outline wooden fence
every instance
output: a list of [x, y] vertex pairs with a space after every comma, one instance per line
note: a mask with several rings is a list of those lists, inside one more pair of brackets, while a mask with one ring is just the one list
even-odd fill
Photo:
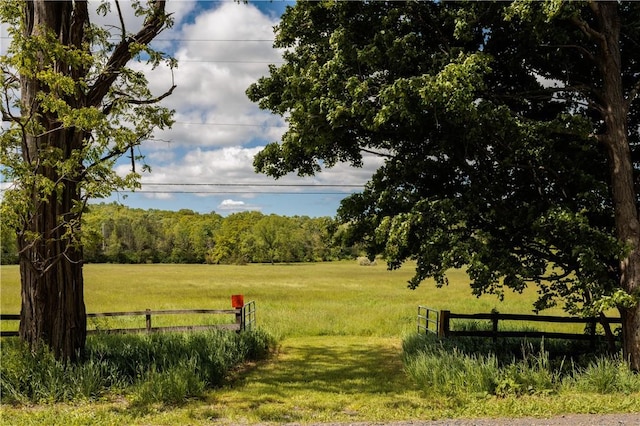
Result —
[[[461, 336], [483, 337], [492, 338], [495, 342], [499, 338], [510, 337], [545, 338], [581, 340], [587, 340], [594, 342], [602, 336], [596, 334], [596, 324], [602, 324], [608, 329], [611, 324], [621, 324], [621, 318], [602, 318], [592, 317], [586, 318], [515, 314], [502, 314], [498, 312], [470, 314], [463, 314], [453, 313], [447, 310], [437, 310], [422, 306], [418, 307], [417, 325], [418, 333], [433, 333], [440, 337]], [[515, 331], [499, 330], [499, 321], [517, 321], [559, 323], [581, 323], [588, 327], [588, 333], [570, 333], [527, 330]], [[491, 320], [491, 330], [456, 330], [451, 328], [451, 319], [478, 320]]]
[[[86, 318], [120, 317], [145, 316], [145, 327], [141, 328], [120, 328], [110, 329], [102, 328], [87, 330], [87, 334], [91, 334], [106, 333], [110, 334], [121, 333], [134, 333], [175, 332], [196, 331], [216, 329], [236, 331], [252, 330], [256, 323], [256, 306], [255, 301], [251, 301], [237, 308], [231, 309], [201, 309], [179, 310], [153, 310], [147, 309], [143, 311], [118, 312], [100, 313], [88, 313]], [[152, 316], [177, 315], [177, 314], [184, 315], [201, 314], [212, 315], [234, 315], [234, 323], [227, 323], [203, 325], [191, 325], [156, 327], [152, 326]], [[0, 321], [20, 321], [20, 315], [13, 314], [0, 314]], [[19, 331], [0, 331], [0, 337], [13, 336], [17, 336]]]

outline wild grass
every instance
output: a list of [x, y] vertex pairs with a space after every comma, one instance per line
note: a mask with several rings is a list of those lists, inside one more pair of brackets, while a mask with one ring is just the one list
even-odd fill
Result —
[[58, 361], [45, 348], [32, 352], [16, 338], [4, 339], [2, 347], [2, 362], [0, 366], [0, 393], [3, 403], [53, 403], [75, 401], [95, 401], [105, 395], [125, 394], [134, 405], [147, 405], [153, 403], [180, 404], [191, 398], [202, 396], [205, 389], [220, 386], [233, 368], [248, 361], [254, 361], [266, 358], [274, 343], [266, 333], [258, 331], [238, 333], [218, 331], [178, 334], [123, 335], [97, 335], [88, 338], [85, 360], [81, 363], [71, 364]]
[[458, 338], [440, 339], [433, 335], [413, 335], [405, 338], [403, 346], [403, 357], [406, 371], [426, 394], [445, 394], [456, 398], [489, 395], [500, 397], [510, 396], [562, 394], [576, 392], [608, 394], [613, 393], [632, 394], [640, 391], [640, 375], [630, 370], [628, 365], [621, 357], [608, 355], [605, 350], [588, 352], [576, 350], [576, 343], [557, 340], [546, 341], [542, 339], [534, 343], [513, 339], [494, 345], [485, 341], [479, 345], [477, 338]]

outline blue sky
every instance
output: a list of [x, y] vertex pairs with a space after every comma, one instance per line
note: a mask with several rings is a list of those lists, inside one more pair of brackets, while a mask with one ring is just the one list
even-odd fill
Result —
[[[175, 25], [156, 39], [155, 46], [174, 55], [180, 64], [173, 75], [177, 87], [173, 94], [163, 101], [164, 105], [175, 110], [173, 129], [155, 133], [155, 140], [143, 144], [140, 149], [152, 171], [143, 175], [141, 190], [134, 193], [120, 192], [103, 201], [116, 201], [132, 207], [176, 210], [185, 208], [200, 212], [214, 211], [223, 215], [246, 210], [257, 210], [267, 214], [319, 216], [335, 216], [340, 201], [351, 192], [360, 191], [380, 162], [376, 159], [366, 160], [364, 169], [354, 169], [342, 164], [309, 178], [287, 176], [277, 180], [254, 173], [252, 165], [253, 156], [268, 142], [279, 141], [288, 124], [282, 118], [261, 110], [246, 97], [245, 91], [249, 85], [268, 72], [268, 65], [281, 63], [281, 53], [273, 48], [273, 29], [289, 2], [273, 0], [242, 3], [231, 1], [169, 1], [166, 6], [174, 13]], [[146, 71], [153, 91], [159, 94], [168, 89], [172, 77], [166, 70]], [[126, 173], [131, 164], [124, 160], [118, 165], [121, 172]]]
[[[139, 149], [151, 171], [142, 175], [142, 189], [135, 192], [120, 191], [105, 199], [95, 199], [93, 203], [115, 201], [134, 208], [171, 210], [188, 209], [204, 213], [215, 211], [223, 215], [255, 209], [265, 214], [320, 216], [334, 216], [341, 200], [350, 193], [361, 191], [363, 186], [381, 163], [380, 158], [365, 155], [363, 168], [355, 169], [343, 163], [325, 170], [313, 177], [286, 176], [278, 180], [253, 172], [252, 159], [267, 143], [279, 141], [288, 126], [283, 118], [261, 110], [246, 97], [245, 90], [253, 83], [268, 73], [268, 65], [282, 63], [282, 53], [273, 48], [273, 31], [286, 7], [295, 3], [281, 0], [240, 2], [233, 0], [210, 1], [173, 0], [167, 2], [167, 8], [174, 16], [174, 26], [159, 35], [152, 43], [155, 48], [172, 54], [178, 61], [178, 67], [173, 74], [166, 68], [151, 69], [144, 63], [135, 63], [131, 66], [146, 73], [153, 94], [160, 95], [170, 88], [173, 79], [177, 86], [172, 95], [162, 101], [163, 105], [175, 111], [173, 129], [155, 132], [153, 140], [142, 143]], [[121, 2], [127, 30], [135, 33], [142, 20], [133, 14], [129, 2]], [[120, 23], [116, 13], [106, 17], [91, 15], [94, 24], [119, 28]], [[0, 54], [5, 54], [8, 43], [6, 27], [0, 27]], [[130, 171], [130, 160], [124, 157], [117, 165], [116, 170], [123, 175]]]

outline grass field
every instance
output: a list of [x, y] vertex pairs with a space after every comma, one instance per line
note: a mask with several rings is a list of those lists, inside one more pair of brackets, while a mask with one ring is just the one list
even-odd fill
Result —
[[[382, 265], [363, 267], [354, 262], [312, 264], [227, 266], [223, 265], [86, 265], [85, 270], [85, 298], [88, 312], [203, 308], [212, 309], [229, 308], [231, 294], [244, 294], [246, 301], [257, 301], [258, 325], [279, 340], [278, 352], [270, 361], [257, 364], [239, 372], [224, 388], [208, 391], [205, 398], [188, 402], [177, 407], [133, 407], [121, 398], [34, 407], [2, 407], [1, 424], [101, 425], [120, 424], [233, 424], [341, 421], [348, 422], [507, 416], [547, 416], [564, 413], [640, 412], [640, 399], [637, 393], [627, 395], [587, 393], [496, 398], [487, 396], [456, 398], [427, 396], [405, 375], [401, 358], [402, 339], [410, 333], [415, 333], [418, 304], [462, 313], [488, 312], [492, 309], [507, 313], [529, 313], [536, 294], [534, 288], [522, 294], [507, 294], [503, 303], [493, 296], [478, 298], [471, 296], [466, 275], [460, 271], [450, 274], [450, 286], [438, 290], [430, 281], [415, 290], [407, 290], [406, 283], [413, 273], [411, 264], [397, 271], [389, 271]], [[19, 280], [17, 266], [2, 266], [1, 271], [1, 309], [4, 314], [19, 311]], [[191, 319], [166, 317], [167, 324]], [[561, 314], [560, 309], [544, 313]]]
[[[451, 272], [450, 286], [439, 289], [432, 282], [426, 281], [416, 290], [407, 289], [406, 283], [413, 273], [412, 264], [395, 271], [388, 271], [384, 265], [360, 266], [355, 262], [273, 265], [268, 264], [230, 265], [139, 265], [91, 264], [85, 266], [85, 300], [87, 312], [111, 312], [116, 311], [180, 309], [230, 309], [230, 295], [243, 293], [246, 301], [253, 300], [257, 303], [259, 325], [279, 339], [296, 336], [339, 335], [398, 337], [415, 329], [418, 304], [459, 313], [489, 312], [494, 308], [503, 313], [530, 313], [535, 291], [531, 290], [522, 295], [508, 293], [503, 302], [491, 295], [478, 298], [471, 296], [467, 277], [462, 271]], [[17, 266], [1, 266], [1, 309], [3, 313], [18, 313], [20, 305], [19, 272]], [[203, 320], [168, 316], [153, 325]], [[561, 314], [561, 310], [552, 310], [549, 314]], [[126, 326], [144, 326], [140, 323]]]

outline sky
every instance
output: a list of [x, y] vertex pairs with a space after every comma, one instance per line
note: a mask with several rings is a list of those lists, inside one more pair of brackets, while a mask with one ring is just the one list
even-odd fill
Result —
[[[255, 172], [252, 163], [254, 155], [268, 143], [279, 141], [287, 126], [285, 119], [260, 109], [246, 97], [245, 90], [261, 77], [268, 75], [268, 64], [282, 64], [281, 52], [273, 47], [274, 29], [286, 7], [295, 3], [281, 0], [240, 2], [231, 0], [215, 1], [194, 1], [175, 0], [167, 2], [167, 10], [173, 14], [174, 26], [159, 35], [152, 43], [153, 47], [173, 55], [178, 61], [178, 67], [171, 73], [166, 67], [152, 70], [143, 63], [129, 64], [134, 68], [144, 70], [154, 95], [160, 95], [169, 89], [173, 81], [176, 87], [172, 95], [162, 100], [162, 105], [175, 111], [172, 129], [156, 132], [153, 139], [142, 144], [138, 151], [151, 171], [142, 174], [142, 188], [134, 192], [120, 191], [105, 199], [94, 199], [91, 203], [116, 202], [135, 208], [170, 210], [189, 209], [201, 213], [216, 212], [224, 216], [237, 212], [255, 210], [263, 213], [291, 216], [334, 216], [342, 199], [351, 193], [361, 191], [364, 185], [381, 163], [380, 159], [366, 155], [363, 168], [353, 168], [346, 164], [339, 164], [312, 177], [301, 178], [294, 174], [276, 180]], [[135, 32], [141, 21], [130, 13], [128, 2], [121, 2], [126, 16], [125, 23], [128, 31]], [[108, 18], [92, 15], [92, 22], [101, 25], [116, 24], [116, 14]], [[117, 165], [117, 173], [126, 174], [131, 168], [129, 158], [123, 158]], [[6, 53], [6, 29], [2, 27], [0, 53]]]
[[[313, 177], [301, 178], [294, 174], [278, 179], [255, 173], [252, 164], [253, 156], [268, 143], [278, 141], [288, 125], [283, 118], [261, 110], [247, 98], [245, 91], [253, 83], [268, 73], [268, 65], [282, 63], [281, 52], [273, 48], [274, 28], [290, 1], [179, 1], [167, 1], [167, 9], [173, 14], [174, 26], [160, 34], [151, 45], [173, 55], [179, 62], [173, 74], [163, 67], [152, 72], [142, 63], [133, 64], [134, 68], [145, 70], [152, 92], [157, 96], [169, 89], [173, 80], [177, 86], [172, 95], [162, 100], [162, 105], [175, 110], [173, 129], [155, 132], [154, 139], [143, 143], [139, 150], [152, 172], [142, 174], [142, 189], [135, 192], [119, 192], [106, 199], [96, 199], [91, 202], [117, 202], [134, 208], [171, 210], [188, 209], [203, 213], [216, 212], [224, 216], [241, 211], [256, 210], [266, 214], [293, 216], [334, 216], [341, 200], [350, 193], [359, 191], [380, 164], [380, 159], [365, 157], [364, 168], [357, 169], [342, 163]], [[130, 160], [124, 157], [117, 166], [118, 173], [126, 174], [130, 168]], [[127, 31], [134, 32], [139, 21], [130, 13], [126, 21]], [[103, 18], [94, 16], [93, 23], [110, 24]]]

